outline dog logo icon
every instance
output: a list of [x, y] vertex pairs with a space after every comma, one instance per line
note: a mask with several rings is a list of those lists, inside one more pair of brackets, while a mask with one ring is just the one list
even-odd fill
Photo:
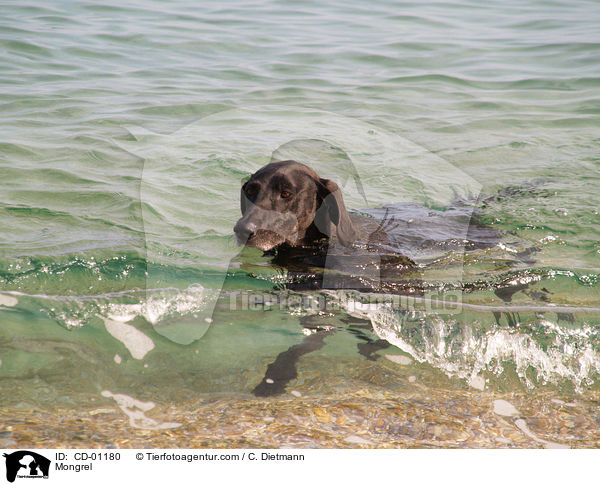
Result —
[[48, 478], [51, 460], [35, 452], [25, 450], [21, 450], [8, 454], [4, 453], [6, 464], [6, 477], [9, 482], [14, 482], [17, 477], [36, 478]]

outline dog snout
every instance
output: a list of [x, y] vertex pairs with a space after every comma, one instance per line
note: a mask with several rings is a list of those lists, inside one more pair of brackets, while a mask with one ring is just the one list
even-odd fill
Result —
[[255, 223], [247, 221], [241, 220], [236, 223], [234, 227], [234, 231], [240, 241], [245, 241], [249, 239], [255, 233], [257, 228]]

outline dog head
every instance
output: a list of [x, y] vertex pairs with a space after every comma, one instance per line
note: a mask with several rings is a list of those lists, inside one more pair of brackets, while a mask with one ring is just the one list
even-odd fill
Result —
[[241, 189], [241, 208], [242, 216], [235, 225], [234, 230], [238, 244], [256, 248], [266, 251], [283, 244], [294, 246], [308, 245], [318, 240], [335, 234], [339, 242], [345, 246], [352, 246], [357, 234], [344, 204], [340, 189], [334, 181], [321, 178], [309, 167], [293, 160], [270, 163], [254, 173]]

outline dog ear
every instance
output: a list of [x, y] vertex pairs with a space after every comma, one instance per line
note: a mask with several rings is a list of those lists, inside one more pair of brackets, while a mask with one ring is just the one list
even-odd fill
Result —
[[322, 205], [326, 210], [329, 219], [336, 227], [336, 234], [341, 244], [345, 246], [351, 246], [357, 237], [357, 232], [351, 221], [350, 216], [345, 207], [341, 191], [336, 183], [332, 180], [320, 178], [317, 184], [319, 197], [322, 201]]
[[247, 187], [247, 182], [246, 182], [242, 185], [240, 193], [240, 207], [242, 215], [245, 214], [247, 207], [247, 197], [245, 191], [246, 185]]

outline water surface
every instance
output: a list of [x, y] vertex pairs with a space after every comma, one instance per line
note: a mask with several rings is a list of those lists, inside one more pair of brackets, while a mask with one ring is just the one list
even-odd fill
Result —
[[[5, 4], [0, 21], [0, 174], [0, 381], [5, 428], [3, 446], [551, 446], [596, 446], [600, 360], [599, 132], [600, 86], [598, 3], [588, 0], [473, 3], [469, 1], [347, 3], [287, 2], [72, 2], [64, 1]], [[420, 265], [419, 283], [425, 290], [398, 304], [357, 305], [360, 294], [328, 290], [296, 292], [288, 287], [287, 273], [257, 251], [239, 251], [231, 230], [239, 215], [239, 188], [243, 179], [268, 161], [287, 158], [302, 160], [342, 186], [348, 208], [382, 218], [387, 207], [398, 224], [394, 234], [401, 250]], [[277, 355], [306, 338], [306, 325], [334, 329], [322, 348], [299, 359], [298, 374], [281, 397], [261, 399], [250, 394]], [[283, 294], [333, 302], [325, 311], [279, 304]], [[259, 293], [276, 303], [247, 306], [240, 296]], [[393, 344], [365, 356], [358, 345], [375, 345], [379, 338]], [[499, 399], [518, 409], [504, 416]], [[407, 274], [402, 289], [418, 284]]]

